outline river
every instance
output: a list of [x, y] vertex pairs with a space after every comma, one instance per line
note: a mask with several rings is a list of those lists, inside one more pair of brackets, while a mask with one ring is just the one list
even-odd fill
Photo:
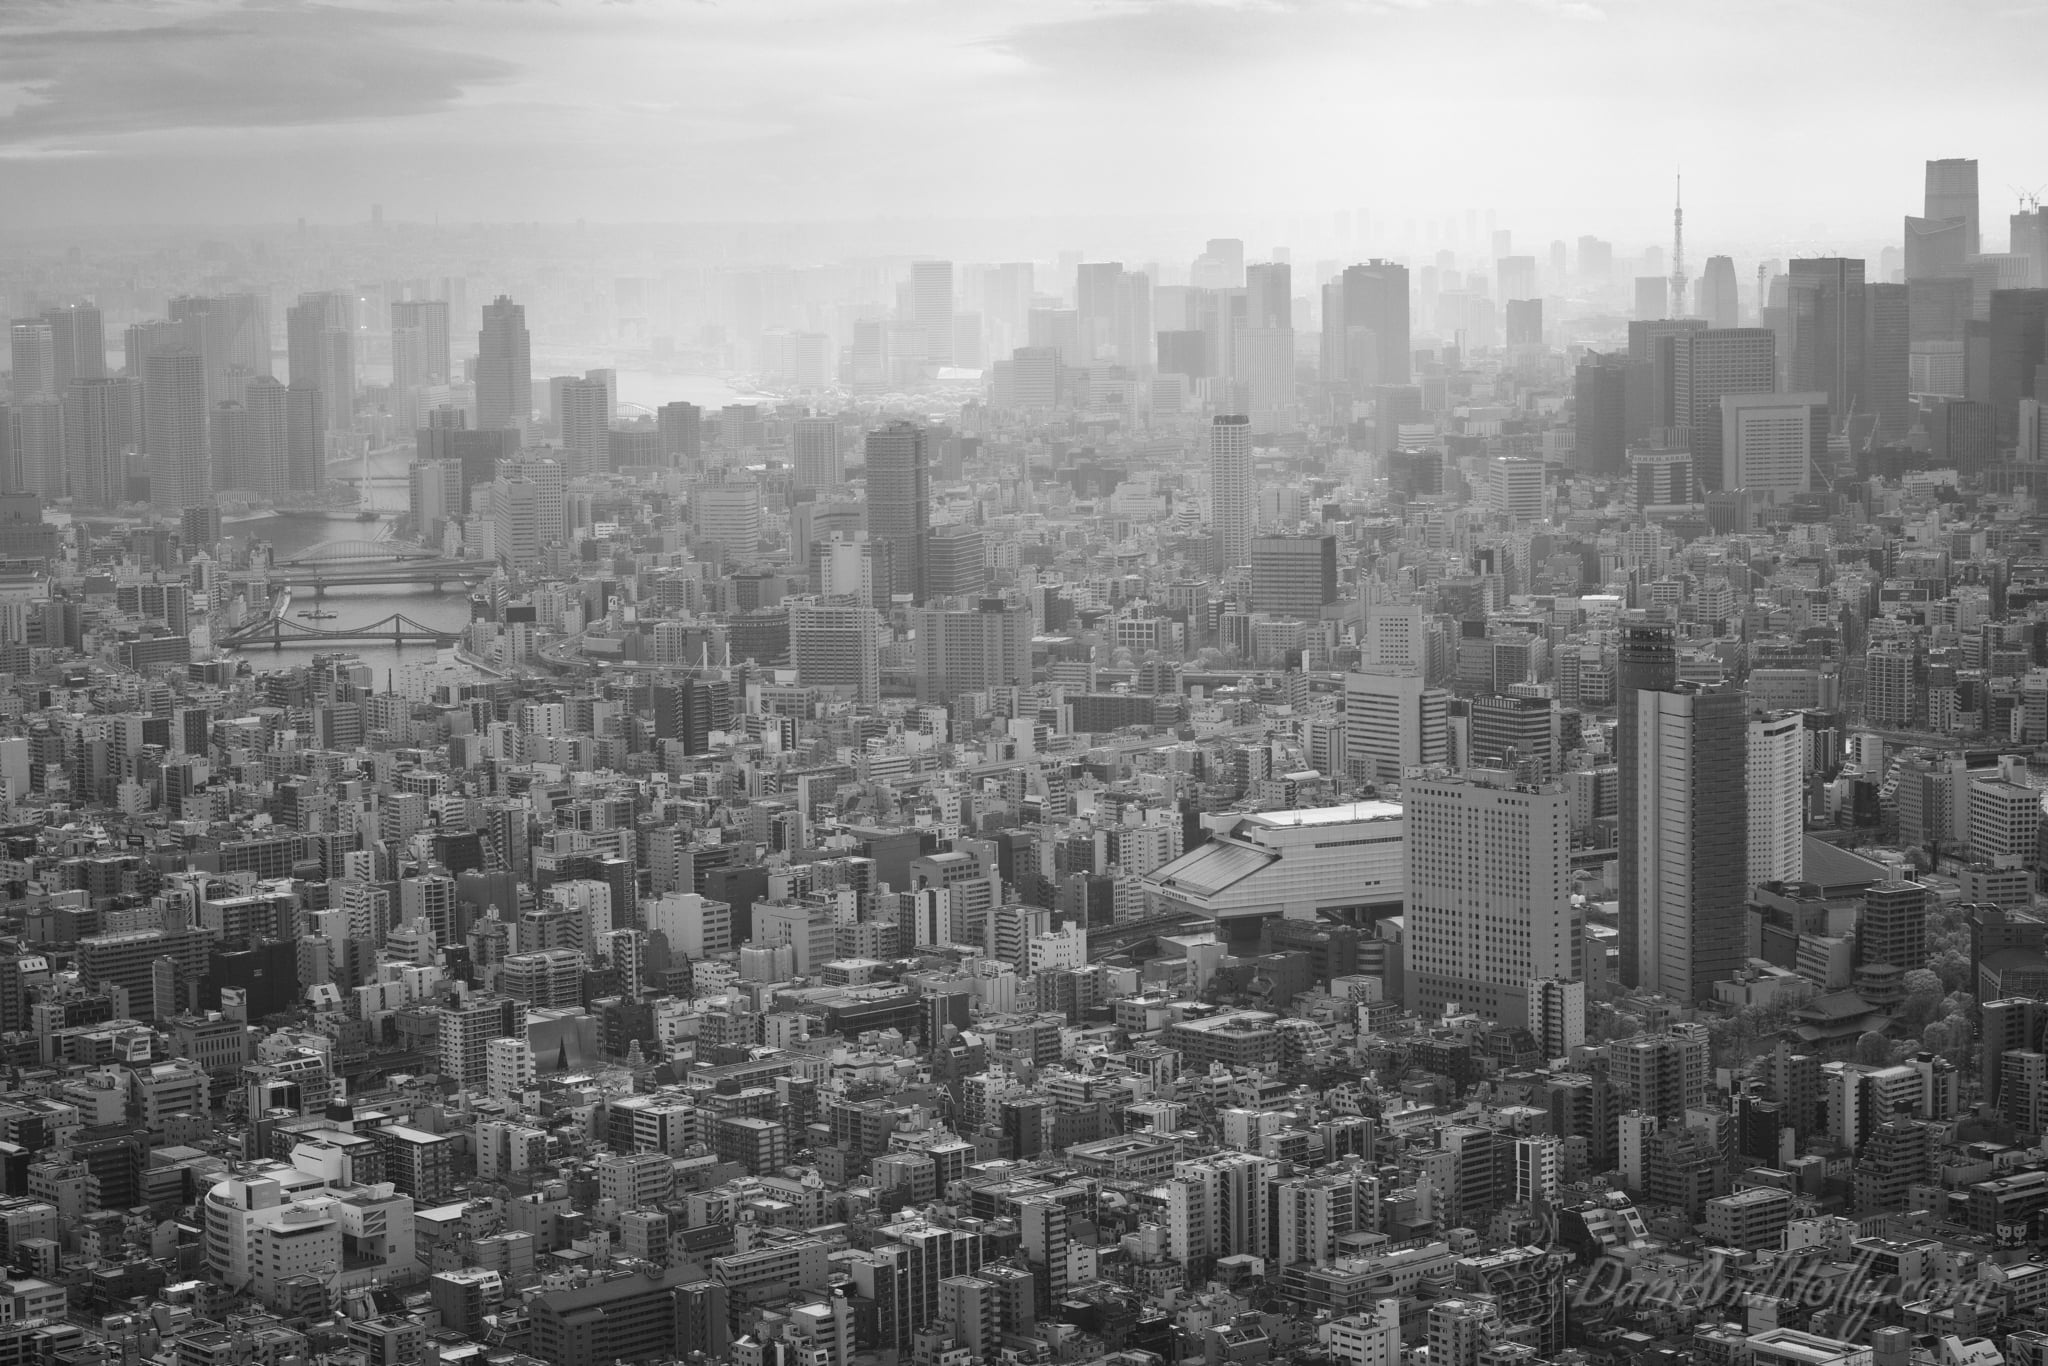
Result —
[[[406, 479], [409, 456], [395, 450], [371, 457], [372, 507], [384, 514], [377, 523], [357, 522], [353, 513], [333, 513], [324, 518], [269, 517], [227, 524], [224, 535], [239, 542], [262, 541], [271, 544], [276, 560], [288, 559], [327, 542], [372, 541], [388, 535], [392, 514], [405, 510], [408, 494]], [[293, 620], [331, 630], [368, 625], [398, 612], [436, 630], [458, 631], [471, 614], [464, 586], [455, 583], [437, 594], [431, 587], [341, 587], [329, 589], [317, 605], [308, 592], [296, 593], [291, 611]], [[344, 642], [331, 648], [354, 655], [376, 670], [375, 686], [381, 691], [386, 687], [387, 672], [402, 663], [430, 660], [435, 655], [432, 647]], [[260, 671], [306, 663], [320, 650], [307, 646], [289, 646], [279, 649], [253, 647], [244, 652], [252, 667]], [[308, 621], [297, 614], [315, 608], [337, 614], [332, 620]], [[337, 478], [358, 473], [357, 467], [336, 465], [329, 472]]]

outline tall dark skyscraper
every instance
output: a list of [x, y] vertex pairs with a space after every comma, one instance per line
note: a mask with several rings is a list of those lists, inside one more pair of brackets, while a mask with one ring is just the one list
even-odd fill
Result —
[[2000, 443], [2013, 442], [2018, 434], [2018, 407], [2020, 399], [2048, 397], [2037, 390], [2037, 371], [2048, 362], [2048, 288], [1993, 291], [1990, 302], [1988, 398], [1993, 410], [1996, 436]]
[[525, 421], [532, 413], [530, 338], [525, 325], [523, 307], [502, 294], [484, 308], [478, 343], [478, 367], [476, 376], [478, 429], [490, 430]]
[[1640, 986], [1639, 959], [1641, 941], [1639, 884], [1645, 857], [1654, 860], [1655, 850], [1641, 847], [1643, 828], [1631, 815], [1640, 809], [1639, 795], [1645, 775], [1638, 743], [1638, 715], [1641, 693], [1667, 693], [1677, 682], [1677, 665], [1674, 629], [1668, 622], [1626, 621], [1620, 628], [1616, 673], [1618, 810], [1622, 813], [1618, 831], [1619, 897], [1619, 974], [1624, 987]]
[[1975, 159], [1952, 158], [1927, 161], [1925, 170], [1924, 214], [1928, 220], [1960, 219], [1963, 223], [1964, 250], [1970, 257], [1981, 253], [1979, 205], [1978, 164]]
[[347, 430], [352, 420], [356, 395], [352, 298], [343, 292], [306, 293], [286, 312], [288, 380], [292, 388], [310, 388], [320, 392], [319, 413], [325, 430]]
[[1693, 330], [1673, 338], [1674, 425], [1686, 428], [1696, 476], [1707, 487], [1719, 487], [1723, 443], [1721, 399], [1728, 394], [1769, 393], [1776, 389], [1776, 336], [1767, 328]]
[[913, 603], [921, 604], [925, 596], [925, 561], [930, 529], [930, 481], [928, 432], [912, 422], [896, 421], [868, 433], [865, 444], [867, 517], [870, 539], [888, 545], [890, 586], [885, 592], [881, 583], [876, 583], [876, 596], [909, 595]]
[[1865, 406], [1863, 394], [1866, 323], [1865, 262], [1854, 258], [1805, 258], [1791, 261], [1788, 300], [1790, 336], [1786, 386], [1792, 392], [1815, 391], [1828, 393], [1832, 421], [1839, 431], [1853, 410]]
[[1628, 369], [1625, 357], [1615, 354], [1590, 353], [1580, 361], [1575, 374], [1574, 407], [1576, 430], [1573, 468], [1579, 472], [1603, 476], [1619, 475], [1626, 459], [1626, 413]]
[[1634, 792], [1622, 794], [1621, 820], [1634, 826], [1634, 885], [1624, 887], [1624, 920], [1634, 910], [1638, 986], [1680, 999], [1711, 1000], [1714, 983], [1731, 977], [1744, 963], [1748, 840], [1747, 763], [1747, 697], [1738, 687], [1683, 684], [1664, 690], [1642, 690], [1633, 695], [1631, 757], [1638, 770]]
[[1910, 337], [1909, 286], [1902, 284], [1874, 284], [1866, 286], [1866, 394], [1870, 408], [1876, 417], [1878, 438], [1888, 440], [1903, 437], [1912, 424], [1913, 414], [1909, 393]]
[[1340, 324], [1339, 336], [1326, 339], [1326, 355], [1342, 364], [1337, 375], [1359, 392], [1377, 385], [1409, 383], [1411, 376], [1411, 346], [1409, 280], [1406, 266], [1377, 259], [1347, 268], [1342, 275], [1342, 319], [1325, 319], [1326, 331], [1335, 323]]
[[1634, 389], [1632, 411], [1644, 424], [1640, 431], [1631, 424], [1630, 439], [1640, 439], [1654, 429], [1686, 426], [1686, 411], [1678, 402], [1676, 383], [1677, 366], [1676, 355], [1677, 337], [1707, 329], [1704, 318], [1658, 318], [1632, 321], [1628, 324], [1629, 354]]

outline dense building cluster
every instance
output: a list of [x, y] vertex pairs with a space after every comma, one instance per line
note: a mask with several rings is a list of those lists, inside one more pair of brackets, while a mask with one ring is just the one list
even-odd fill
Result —
[[[483, 264], [377, 232], [106, 260], [31, 251], [0, 266], [13, 363], [0, 425], [0, 1259], [0, 1363], [385, 1366], [702, 1361], [748, 1366], [1226, 1366], [1278, 1357], [1377, 1366], [2048, 1366], [2048, 919], [2038, 910], [2048, 742], [2048, 522], [2036, 506], [2048, 372], [2048, 216], [2015, 214], [2008, 253], [1981, 251], [1974, 162], [1939, 162], [1892, 258], [1763, 261], [1748, 301], [1730, 257], [1617, 260], [1609, 243], [1412, 262], [1258, 262], [1220, 238], [1188, 264], [878, 262], [621, 269], [607, 285], [514, 236]], [[744, 402], [622, 402], [619, 361], [755, 384]], [[467, 622], [306, 625], [393, 590], [468, 603]], [[340, 529], [297, 553], [237, 528], [295, 514]], [[377, 514], [377, 460], [402, 463], [405, 512]], [[560, 345], [616, 364], [538, 380]]]

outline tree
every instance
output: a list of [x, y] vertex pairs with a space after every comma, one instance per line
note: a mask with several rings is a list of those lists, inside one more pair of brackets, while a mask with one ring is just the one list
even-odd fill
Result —
[[1882, 1032], [1868, 1031], [1858, 1037], [1854, 1050], [1854, 1061], [1874, 1066], [1885, 1066], [1891, 1063], [1893, 1055], [1892, 1043]]

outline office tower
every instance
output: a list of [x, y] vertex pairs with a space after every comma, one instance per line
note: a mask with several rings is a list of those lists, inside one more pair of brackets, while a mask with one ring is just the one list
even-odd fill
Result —
[[[1645, 776], [1637, 726], [1637, 710], [1644, 694], [1669, 690], [1678, 680], [1673, 627], [1667, 622], [1625, 621], [1620, 630], [1615, 683], [1617, 710], [1616, 744], [1619, 811], [1636, 811], [1639, 789]], [[1646, 857], [1654, 868], [1655, 850], [1641, 847], [1642, 828], [1635, 820], [1624, 818], [1618, 827], [1619, 927], [1619, 972], [1624, 986], [1638, 986], [1639, 922], [1644, 909], [1639, 900], [1639, 879]]]
[[706, 543], [717, 548], [714, 555], [728, 559], [750, 557], [758, 550], [762, 528], [762, 503], [759, 483], [735, 479], [713, 484], [698, 484], [690, 492], [690, 512], [693, 531], [700, 544]]
[[1717, 482], [1723, 466], [1722, 399], [1731, 394], [1769, 394], [1776, 389], [1776, 338], [1765, 328], [1690, 331], [1673, 339], [1674, 425], [1686, 428], [1695, 474], [1702, 483]]
[[1493, 458], [1488, 464], [1487, 507], [1489, 512], [1518, 523], [1543, 521], [1545, 517], [1545, 468], [1542, 461], [1523, 457], [1505, 456]]
[[1553, 700], [1546, 697], [1492, 696], [1474, 698], [1470, 704], [1468, 762], [1485, 762], [1488, 766], [1510, 769], [1523, 776], [1525, 781], [1544, 782], [1554, 776], [1558, 768], [1557, 712]]
[[918, 700], [946, 703], [961, 692], [1030, 686], [1032, 621], [1028, 605], [986, 597], [969, 609], [926, 608], [913, 613], [918, 663]]
[[1804, 764], [1804, 717], [1795, 711], [1756, 714], [1747, 723], [1748, 851], [1746, 885], [1752, 887], [1771, 881], [1796, 882], [1803, 878]]
[[1334, 535], [1305, 535], [1301, 536], [1257, 536], [1251, 541], [1252, 607], [1255, 612], [1314, 618], [1337, 601], [1337, 555]]
[[911, 265], [911, 283], [912, 321], [922, 330], [924, 341], [924, 360], [933, 365], [943, 366], [952, 364], [954, 301], [953, 263], [949, 261], [918, 261]]
[[880, 701], [879, 626], [875, 609], [850, 601], [824, 602], [792, 598], [788, 605], [791, 660], [802, 686], [834, 689], [857, 703], [875, 703]]
[[1867, 305], [1863, 261], [1843, 258], [1809, 258], [1792, 260], [1788, 284], [1788, 326], [1787, 387], [1794, 391], [1826, 392], [1834, 429], [1841, 431], [1862, 403]]
[[16, 402], [37, 399], [55, 399], [61, 396], [56, 381], [56, 362], [53, 332], [49, 323], [42, 318], [16, 319], [10, 324], [11, 374], [11, 392]]
[[1669, 281], [1661, 275], [1635, 277], [1633, 319], [1640, 321], [1666, 319], [1672, 316], [1669, 292]]
[[1232, 349], [1235, 362], [1234, 377], [1245, 382], [1254, 428], [1269, 433], [1294, 426], [1294, 332], [1292, 324], [1291, 267], [1283, 262], [1249, 265], [1246, 273], [1245, 312], [1236, 329]]
[[497, 559], [502, 564], [513, 566], [531, 562], [538, 557], [543, 542], [539, 532], [539, 507], [538, 488], [532, 481], [512, 475], [505, 475], [492, 482], [488, 499], [488, 508], [494, 529], [493, 543]]
[[1376, 259], [1365, 264], [1348, 267], [1341, 275], [1340, 308], [1325, 307], [1324, 377], [1327, 382], [1344, 382], [1361, 393], [1377, 385], [1405, 385], [1411, 381], [1409, 277], [1406, 266]]
[[210, 501], [212, 494], [207, 426], [205, 359], [194, 349], [180, 348], [152, 352], [143, 363], [143, 447], [147, 457], [152, 504], [159, 509], [177, 511]]
[[804, 417], [792, 423], [792, 470], [795, 488], [824, 492], [835, 491], [844, 481], [838, 423], [831, 417]]
[[1774, 504], [1791, 502], [1791, 495], [1809, 490], [1815, 461], [1825, 453], [1828, 417], [1824, 394], [1811, 392], [1788, 394], [1724, 394], [1721, 400], [1721, 470], [1719, 487], [1726, 490], [1744, 490]]
[[137, 383], [131, 379], [100, 378], [75, 380], [66, 390], [63, 407], [63, 462], [61, 467], [24, 468], [27, 485], [48, 500], [70, 494], [80, 507], [109, 508], [125, 501], [130, 451], [136, 446]]
[[208, 406], [230, 399], [237, 401], [248, 379], [271, 371], [269, 326], [266, 301], [250, 293], [204, 297], [187, 296], [171, 299], [167, 310], [172, 321], [186, 327], [186, 344], [202, 356]]
[[[2048, 412], [2048, 403], [2041, 399], [2020, 399], [2018, 406], [2018, 426], [2016, 446], [2016, 460], [2028, 463], [2038, 463], [2048, 458], [2048, 424], [2044, 424], [2044, 412]], [[2037, 380], [2037, 391], [2042, 387]]]
[[1908, 216], [1903, 221], [1903, 269], [1907, 284], [1926, 279], [1958, 277], [1966, 272], [1970, 253], [1966, 244], [1967, 223], [1961, 218], [1934, 219]]
[[1626, 447], [1627, 363], [1624, 355], [1589, 352], [1577, 365], [1574, 384], [1575, 441], [1572, 469], [1577, 472], [1597, 476], [1617, 476], [1623, 469]]
[[908, 596], [913, 604], [921, 604], [926, 596], [925, 563], [930, 526], [929, 439], [927, 431], [913, 422], [895, 421], [868, 433], [865, 444], [867, 513], [869, 538], [886, 548], [890, 582], [885, 590], [879, 582], [876, 589], [883, 597]]
[[1364, 643], [1361, 663], [1367, 670], [1386, 669], [1421, 676], [1426, 670], [1429, 652], [1429, 620], [1420, 605], [1412, 602], [1403, 604], [1368, 604]]
[[1496, 297], [1502, 300], [1534, 299], [1538, 294], [1536, 257], [1524, 255], [1510, 255], [1497, 258], [1495, 262], [1497, 284]]
[[352, 421], [356, 397], [352, 298], [341, 292], [305, 293], [286, 313], [288, 382], [294, 388], [312, 388], [321, 394], [317, 408], [324, 432], [346, 430]]
[[1988, 400], [1993, 412], [1996, 438], [2001, 445], [2017, 442], [2019, 426], [2019, 404], [2022, 399], [2048, 399], [2048, 395], [2037, 391], [2037, 379], [2044, 364], [2048, 364], [2048, 288], [1997, 290], [1990, 295], [1990, 316]]
[[1571, 906], [1570, 801], [1561, 787], [1528, 785], [1511, 770], [1476, 767], [1461, 777], [1415, 777], [1404, 783], [1407, 883], [1403, 979], [1407, 1008], [1433, 1014], [1454, 1001], [1513, 1028], [1530, 1025], [1529, 983], [1545, 979], [1569, 979], [1576, 972], [1579, 929]]
[[569, 535], [568, 508], [566, 486], [568, 478], [564, 465], [540, 452], [519, 451], [497, 463], [496, 476], [526, 480], [535, 486], [536, 534], [542, 547], [565, 542]]
[[1689, 417], [1678, 396], [1677, 385], [1679, 338], [1708, 330], [1703, 319], [1659, 319], [1631, 321], [1628, 326], [1631, 391], [1627, 436], [1633, 442], [1663, 429], [1688, 427]]
[[1635, 734], [1628, 759], [1641, 765], [1630, 806], [1624, 794], [1624, 820], [1634, 826], [1637, 981], [1643, 987], [1689, 1000], [1711, 1000], [1714, 982], [1732, 977], [1743, 963], [1748, 830], [1745, 784], [1747, 761], [1746, 698], [1739, 689], [1689, 687], [1684, 690], [1637, 691], [1632, 718]]
[[105, 333], [101, 311], [96, 305], [82, 302], [43, 312], [40, 319], [50, 328], [52, 369], [55, 395], [60, 397], [74, 379], [96, 379], [107, 377]]
[[423, 426], [421, 395], [423, 390], [451, 384], [451, 354], [448, 304], [444, 301], [393, 301], [390, 306], [392, 375], [392, 409], [403, 430]]
[[1209, 453], [1211, 480], [1211, 508], [1212, 564], [1218, 575], [1246, 562], [1255, 518], [1256, 494], [1254, 486], [1250, 418], [1244, 415], [1217, 415], [1210, 425]]
[[1541, 346], [1544, 340], [1543, 317], [1543, 301], [1539, 298], [1516, 298], [1505, 301], [1505, 324], [1506, 344], [1510, 346]]
[[979, 596], [987, 586], [988, 570], [981, 529], [976, 524], [955, 522], [933, 526], [927, 538], [926, 573], [926, 595], [929, 600]]
[[1449, 761], [1448, 717], [1450, 697], [1445, 690], [1429, 686], [1421, 673], [1376, 666], [1345, 674], [1345, 760], [1347, 771], [1356, 778], [1380, 784], [1397, 783], [1410, 768]]
[[609, 427], [606, 415], [610, 404], [609, 387], [600, 381], [571, 379], [560, 385], [558, 413], [566, 468], [571, 479], [604, 472], [609, 466]]
[[532, 416], [532, 393], [530, 339], [525, 324], [523, 307], [502, 294], [484, 308], [479, 336], [476, 377], [478, 428], [488, 430], [524, 423]]
[[1740, 311], [1737, 278], [1732, 257], [1717, 255], [1707, 259], [1697, 292], [1698, 312], [1710, 329], [1732, 329], [1740, 326]]
[[1978, 165], [1975, 159], [1955, 159], [1928, 160], [1925, 170], [1924, 216], [1930, 220], [1961, 220], [1963, 224], [1964, 249], [1969, 257], [1981, 253], [1978, 181]]
[[265, 496], [275, 497], [289, 491], [289, 390], [271, 375], [253, 377], [244, 387], [242, 405], [247, 414], [248, 472], [253, 482], [246, 486]]
[[1866, 286], [1866, 320], [1868, 332], [1865, 351], [1865, 394], [1880, 440], [1901, 439], [1911, 427], [1913, 413], [1910, 395], [1910, 307], [1909, 286], [1902, 284], [1871, 284]]
[[1083, 262], [1077, 268], [1075, 290], [1075, 321], [1080, 361], [1117, 360], [1119, 290], [1124, 274], [1122, 262]]

